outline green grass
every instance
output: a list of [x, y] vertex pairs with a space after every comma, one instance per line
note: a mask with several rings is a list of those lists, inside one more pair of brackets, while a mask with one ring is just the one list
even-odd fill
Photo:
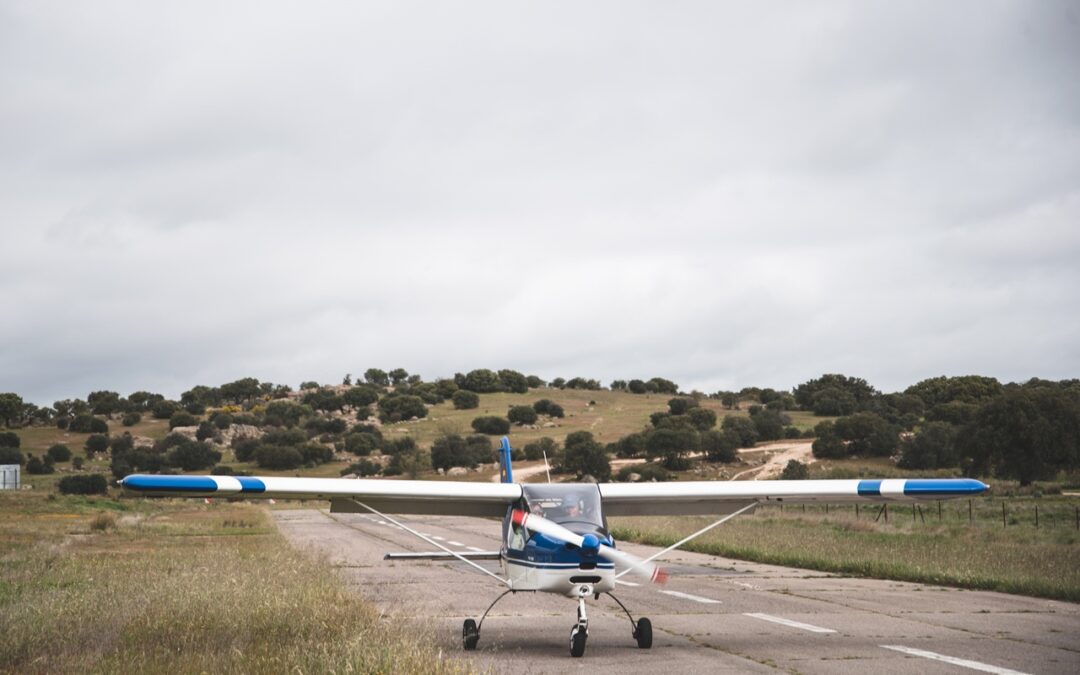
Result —
[[294, 552], [270, 524], [264, 509], [243, 504], [93, 499], [0, 494], [0, 672], [24, 673], [49, 672], [455, 672], [467, 669], [463, 664], [442, 659], [422, 627], [402, 628], [401, 619], [385, 620], [374, 607], [346, 591], [329, 565]]
[[[1002, 525], [1001, 499], [974, 499], [974, 524], [968, 524], [967, 502], [946, 502], [939, 522], [936, 504], [923, 505], [923, 519], [912, 520], [911, 506], [892, 505], [889, 522], [873, 521], [879, 507], [864, 505], [857, 520], [852, 506], [831, 506], [828, 516], [820, 506], [789, 506], [782, 512], [775, 507], [760, 508], [755, 515], [740, 517], [684, 546], [688, 550], [751, 561], [860, 576], [988, 590], [1080, 602], [1080, 534], [1075, 527], [1075, 499], [1037, 499], [1005, 499], [1007, 527]], [[711, 521], [707, 518], [684, 517], [676, 518], [619, 518], [611, 521], [615, 538], [661, 546], [670, 545]], [[1039, 503], [1040, 527], [1034, 528], [1034, 504]]]

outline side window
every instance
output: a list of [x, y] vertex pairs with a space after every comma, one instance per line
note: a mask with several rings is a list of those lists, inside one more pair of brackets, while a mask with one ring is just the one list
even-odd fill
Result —
[[[506, 542], [509, 549], [520, 551], [524, 549], [526, 539], [524, 529], [520, 526], [512, 523], [509, 511], [504, 522], [506, 525]], [[511, 510], [515, 508], [525, 508], [520, 504], [511, 507]]]

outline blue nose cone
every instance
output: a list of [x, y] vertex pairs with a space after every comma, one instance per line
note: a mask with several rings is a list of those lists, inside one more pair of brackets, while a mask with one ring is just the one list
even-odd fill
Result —
[[592, 552], [598, 551], [600, 542], [597, 536], [593, 534], [587, 534], [583, 536], [581, 547], [583, 551]]

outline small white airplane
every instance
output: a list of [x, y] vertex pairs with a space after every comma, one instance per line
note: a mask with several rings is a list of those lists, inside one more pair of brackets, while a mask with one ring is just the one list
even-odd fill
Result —
[[[583, 656], [588, 634], [586, 598], [609, 594], [628, 615], [637, 645], [645, 650], [652, 646], [652, 627], [648, 618], [635, 618], [612, 593], [617, 579], [631, 572], [653, 583], [664, 583], [669, 575], [653, 561], [737, 515], [748, 512], [760, 503], [801, 503], [915, 502], [974, 496], [989, 488], [975, 479], [775, 480], [720, 482], [515, 484], [512, 477], [509, 440], [503, 437], [501, 451], [502, 479], [501, 483], [278, 477], [131, 475], [120, 481], [126, 494], [156, 497], [329, 500], [331, 513], [373, 513], [441, 550], [435, 553], [387, 553], [386, 559], [461, 560], [502, 583], [507, 589], [492, 602], [478, 621], [465, 619], [462, 634], [464, 650], [476, 649], [483, 620], [505, 594], [527, 591], [555, 593], [578, 599], [577, 621], [570, 632], [570, 656]], [[644, 560], [617, 549], [608, 529], [606, 516], [647, 516], [651, 515], [717, 515], [717, 521]], [[503, 518], [502, 537], [498, 551], [456, 552], [386, 514], [443, 515]], [[502, 576], [476, 563], [477, 559], [501, 561]]]

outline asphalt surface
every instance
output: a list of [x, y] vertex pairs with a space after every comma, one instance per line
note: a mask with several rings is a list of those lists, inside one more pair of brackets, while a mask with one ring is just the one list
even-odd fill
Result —
[[[590, 633], [584, 658], [569, 657], [569, 632], [575, 620], [576, 601], [548, 594], [522, 593], [507, 595], [486, 618], [476, 652], [461, 650], [461, 628], [464, 618], [478, 618], [503, 587], [495, 580], [461, 563], [383, 561], [386, 551], [430, 551], [433, 547], [374, 516], [307, 510], [277, 510], [273, 513], [280, 529], [295, 547], [325, 557], [340, 570], [348, 584], [385, 611], [388, 621], [400, 617], [410, 629], [430, 634], [447, 655], [472, 660], [479, 669], [503, 673], [557, 673], [573, 671], [636, 673], [730, 672], [857, 673], [932, 673], [971, 672], [1080, 673], [1080, 605], [990, 592], [970, 591], [915, 584], [851, 578], [688, 553], [673, 554], [666, 563], [673, 576], [665, 587], [620, 585], [616, 594], [636, 617], [648, 616], [654, 627], [653, 649], [640, 650], [632, 638], [629, 619], [609, 597], [589, 602]], [[500, 524], [494, 521], [453, 517], [400, 517], [402, 522], [456, 550], [497, 550]], [[619, 547], [645, 557], [657, 548], [622, 543]], [[498, 562], [480, 563], [497, 573]]]

